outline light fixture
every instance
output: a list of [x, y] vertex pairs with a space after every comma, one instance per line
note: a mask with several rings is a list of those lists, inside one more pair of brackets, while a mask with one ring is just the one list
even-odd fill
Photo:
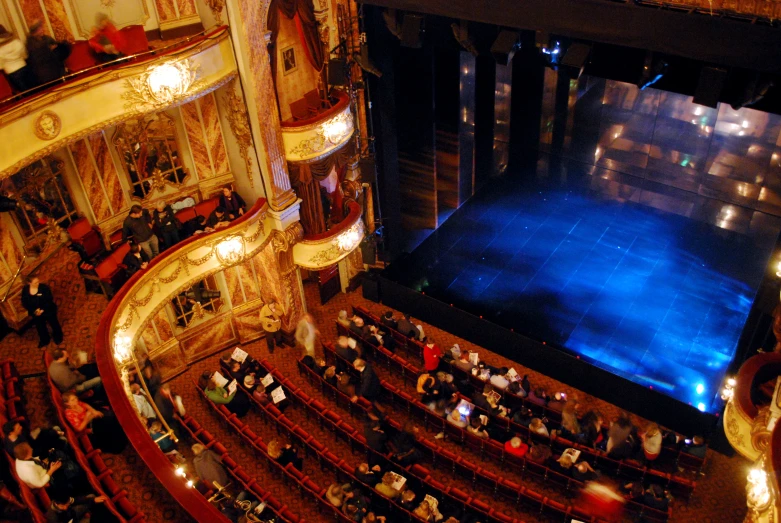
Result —
[[244, 255], [244, 243], [241, 237], [237, 236], [229, 236], [218, 243], [215, 250], [218, 260], [222, 265], [233, 265], [241, 261]]
[[328, 120], [321, 125], [321, 129], [324, 137], [333, 145], [338, 145], [353, 133], [353, 127], [351, 115], [349, 112], [343, 112], [338, 115]]
[[114, 337], [114, 357], [119, 363], [124, 365], [132, 359], [132, 340], [130, 337], [117, 333]]
[[197, 67], [189, 60], [170, 60], [161, 64], [151, 66], [138, 77], [128, 79], [126, 85], [130, 91], [123, 96], [133, 104], [139, 103], [157, 106], [165, 106], [184, 100], [190, 92], [198, 77]]
[[722, 390], [720, 398], [725, 401], [729, 401], [733, 398], [734, 394], [734, 389], [737, 381], [733, 378], [728, 378], [725, 382], [724, 387]]
[[363, 223], [360, 219], [357, 223], [336, 237], [336, 244], [338, 249], [343, 252], [348, 252], [355, 248], [360, 242], [363, 236]]
[[750, 469], [747, 478], [747, 504], [749, 508], [756, 512], [760, 512], [768, 508], [771, 498], [771, 493], [768, 485], [767, 474], [764, 470], [763, 460], [761, 458], [755, 466]]

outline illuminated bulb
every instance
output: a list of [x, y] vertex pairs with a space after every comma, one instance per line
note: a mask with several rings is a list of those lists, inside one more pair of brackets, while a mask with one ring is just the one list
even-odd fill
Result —
[[131, 345], [132, 341], [130, 337], [117, 333], [114, 338], [114, 355], [118, 362], [125, 363], [131, 359], [132, 355]]
[[188, 480], [186, 484], [187, 487], [189, 488], [193, 488], [194, 484], [195, 483], [191, 480]]
[[696, 390], [697, 394], [703, 394], [705, 388], [703, 384], [699, 384], [696, 386]]
[[736, 384], [736, 380], [733, 378], [729, 378], [727, 381], [727, 385], [731, 387], [734, 387]]
[[744, 136], [745, 134], [745, 132], [741, 130], [738, 134], [738, 136]]
[[702, 115], [703, 111], [704, 110], [700, 107], [696, 107], [694, 111], [694, 114], [697, 116]]
[[705, 404], [701, 402], [702, 403], [698, 403], [697, 408], [702, 412], [706, 411], [705, 410]]
[[224, 264], [231, 265], [240, 261], [243, 255], [244, 249], [243, 239], [237, 236], [233, 236], [224, 239], [217, 244], [216, 249], [217, 259]]
[[745, 119], [742, 123], [742, 127], [745, 129], [749, 127], [749, 122], [746, 120]]
[[175, 474], [180, 477], [184, 477], [185, 476], [185, 472], [183, 468], [183, 467], [179, 466], [181, 467], [177, 467], [175, 471]]

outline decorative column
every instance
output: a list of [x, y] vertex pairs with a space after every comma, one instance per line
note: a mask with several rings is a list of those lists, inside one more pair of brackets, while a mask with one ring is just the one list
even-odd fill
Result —
[[291, 186], [283, 147], [277, 99], [272, 77], [268, 45], [271, 36], [267, 29], [267, 16], [270, 0], [228, 0], [227, 7], [234, 47], [238, 63], [240, 76], [248, 109], [250, 125], [259, 162], [265, 195], [271, 208], [275, 211], [285, 210], [296, 202], [296, 196]]

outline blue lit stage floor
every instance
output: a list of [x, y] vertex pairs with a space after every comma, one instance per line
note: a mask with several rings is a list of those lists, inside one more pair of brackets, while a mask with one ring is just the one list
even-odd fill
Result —
[[717, 409], [715, 399], [765, 271], [781, 225], [780, 219], [630, 177], [610, 180], [570, 170], [564, 183], [542, 178], [500, 180], [473, 197], [406, 259], [395, 263], [386, 273], [396, 282], [529, 337], [575, 353], [592, 364], [710, 413]]

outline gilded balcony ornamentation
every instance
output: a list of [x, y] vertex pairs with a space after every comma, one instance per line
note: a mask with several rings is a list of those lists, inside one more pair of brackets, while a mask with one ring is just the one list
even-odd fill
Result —
[[307, 163], [319, 160], [344, 147], [349, 141], [354, 131], [354, 121], [347, 94], [338, 91], [336, 95], [337, 101], [334, 106], [306, 120], [298, 122], [282, 122], [282, 133], [286, 158], [289, 162], [300, 163]]
[[362, 218], [360, 206], [354, 201], [349, 204], [350, 211], [347, 217], [340, 223], [324, 233], [311, 236], [304, 236], [302, 240], [293, 246], [293, 257], [295, 264], [308, 269], [318, 270], [332, 265], [344, 258], [357, 248], [364, 237], [366, 232]]

